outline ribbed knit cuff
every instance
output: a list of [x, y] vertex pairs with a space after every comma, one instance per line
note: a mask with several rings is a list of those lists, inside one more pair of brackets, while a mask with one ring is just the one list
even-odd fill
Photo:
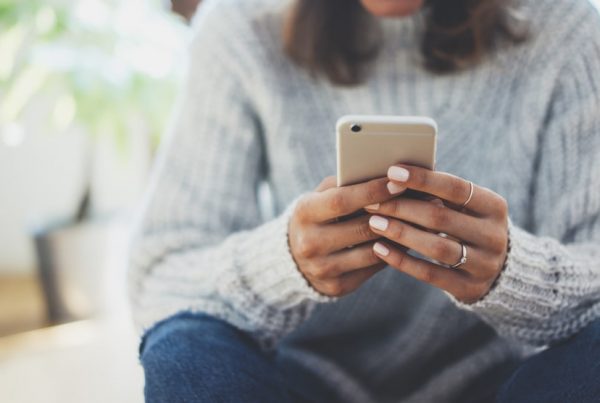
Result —
[[322, 295], [312, 288], [300, 272], [292, 257], [288, 242], [288, 225], [295, 207], [294, 203], [278, 217], [254, 229], [236, 232], [217, 245], [201, 248], [187, 247], [186, 251], [174, 253], [153, 266], [152, 273], [144, 276], [144, 282], [136, 291], [137, 300], [134, 306], [138, 323], [142, 332], [164, 319], [184, 311], [205, 313], [228, 322], [251, 335], [266, 349], [272, 348], [280, 339], [308, 318], [316, 304], [334, 300]]
[[296, 204], [294, 201], [280, 216], [256, 229], [252, 230], [252, 236], [242, 233], [237, 237], [233, 237], [228, 241], [234, 244], [234, 254], [233, 258], [236, 269], [229, 279], [222, 279], [220, 291], [224, 293], [241, 305], [250, 304], [253, 310], [258, 306], [269, 307], [281, 311], [289, 311], [306, 302], [328, 302], [333, 299], [320, 294], [312, 287], [300, 272], [291, 254], [288, 239], [288, 226]]
[[[504, 268], [489, 293], [480, 300], [472, 304], [465, 304], [450, 296], [457, 306], [475, 313], [495, 328], [499, 333], [536, 344], [546, 344], [548, 329], [540, 329], [541, 325], [563, 305], [564, 300], [559, 283], [563, 273], [559, 272], [557, 266], [561, 245], [553, 239], [537, 237], [517, 227], [509, 219], [509, 251]], [[561, 333], [568, 333], [568, 329], [562, 329]], [[551, 254], [552, 249], [557, 254]]]

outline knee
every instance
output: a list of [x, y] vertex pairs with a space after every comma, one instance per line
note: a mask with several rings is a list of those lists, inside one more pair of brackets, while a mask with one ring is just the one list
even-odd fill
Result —
[[146, 377], [145, 394], [147, 402], [170, 402], [211, 401], [236, 402], [240, 401], [265, 402], [288, 402], [284, 381], [276, 371], [272, 360], [244, 333], [225, 322], [206, 315], [188, 314], [180, 314], [160, 324], [147, 333], [141, 349], [141, 360]]
[[240, 348], [239, 345], [250, 342], [244, 334], [227, 323], [206, 315], [183, 313], [166, 320], [153, 328], [145, 336], [140, 351], [140, 358], [145, 374], [145, 390], [146, 400], [150, 402], [162, 402], [195, 401], [189, 396], [204, 396], [214, 388], [219, 388], [213, 375], [220, 365], [226, 360], [223, 356], [224, 351]]
[[223, 352], [230, 351], [229, 355], [236, 354], [232, 351], [251, 351], [255, 349], [258, 353], [258, 348], [246, 334], [224, 321], [205, 314], [196, 314], [184, 312], [174, 316], [160, 323], [146, 333], [140, 348], [140, 358], [143, 366], [147, 369], [159, 368], [165, 374], [168, 368], [172, 373], [182, 368], [182, 364], [189, 365], [203, 366], [198, 361], [205, 363], [222, 358]]
[[191, 348], [197, 349], [215, 343], [230, 343], [234, 340], [240, 340], [246, 338], [240, 331], [223, 321], [205, 314], [196, 314], [184, 312], [167, 319], [148, 331], [144, 337], [140, 350], [140, 356], [142, 363], [153, 360], [170, 359], [178, 354], [189, 354]]

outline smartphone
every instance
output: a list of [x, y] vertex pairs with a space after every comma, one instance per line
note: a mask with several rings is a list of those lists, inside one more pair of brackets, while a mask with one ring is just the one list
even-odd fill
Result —
[[381, 177], [385, 177], [390, 166], [400, 163], [419, 166], [432, 170], [435, 168], [437, 132], [437, 123], [432, 119], [427, 117], [409, 116], [346, 115], [340, 118], [336, 124], [337, 138], [337, 186], [345, 186], [355, 184]]

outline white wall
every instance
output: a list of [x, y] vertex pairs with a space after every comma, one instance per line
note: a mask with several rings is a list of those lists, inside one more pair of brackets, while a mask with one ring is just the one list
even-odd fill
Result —
[[4, 127], [0, 136], [4, 141], [0, 141], [0, 272], [16, 272], [30, 270], [33, 266], [33, 255], [28, 235], [29, 229], [49, 220], [64, 219], [73, 211], [82, 180], [82, 150], [85, 145], [85, 137], [73, 131], [58, 135], [45, 132], [45, 128], [35, 120], [36, 113], [31, 113], [25, 121], [23, 128], [23, 139], [14, 138]]
[[35, 119], [34, 115], [25, 121], [23, 142], [16, 146], [9, 146], [3, 140], [0, 132], [0, 273], [25, 273], [34, 270], [35, 264], [30, 234], [37, 227], [71, 218], [75, 212], [82, 189], [86, 170], [86, 147], [94, 146], [95, 160], [93, 176], [94, 211], [104, 217], [133, 205], [144, 189], [150, 159], [148, 146], [143, 131], [132, 134], [132, 147], [125, 155], [121, 154], [109, 137], [94, 143], [87, 134], [76, 130], [70, 130], [64, 133], [48, 133]]

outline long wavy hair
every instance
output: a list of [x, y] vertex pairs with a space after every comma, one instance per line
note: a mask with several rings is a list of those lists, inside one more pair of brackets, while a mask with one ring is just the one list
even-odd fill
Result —
[[[290, 13], [284, 31], [284, 50], [294, 62], [317, 75], [324, 75], [334, 83], [342, 85], [356, 85], [364, 81], [368, 73], [368, 66], [377, 58], [381, 43], [381, 33], [377, 28], [376, 19], [366, 11], [359, 0], [297, 0]], [[466, 68], [479, 62], [494, 46], [501, 37], [517, 44], [526, 39], [527, 34], [523, 24], [514, 24], [519, 21], [518, 16], [510, 6], [510, 0], [426, 0], [424, 14], [425, 29], [421, 41], [421, 52], [425, 68], [435, 73], [443, 74]]]

